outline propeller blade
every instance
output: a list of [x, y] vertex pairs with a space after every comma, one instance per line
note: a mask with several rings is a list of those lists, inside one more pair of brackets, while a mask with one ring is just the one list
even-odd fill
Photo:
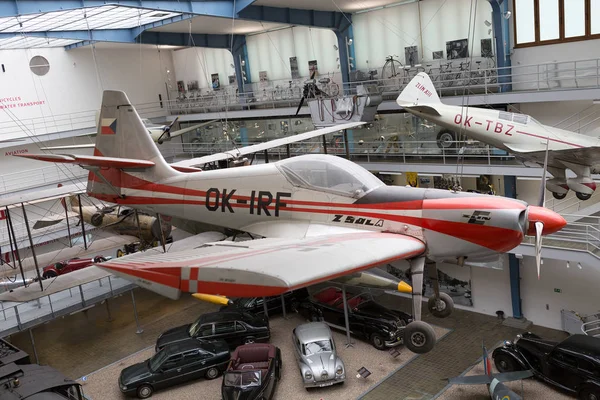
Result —
[[310, 77], [311, 80], [314, 79], [316, 72], [316, 70], [313, 70]]
[[546, 178], [548, 163], [548, 154], [549, 150], [548, 149], [549, 141], [547, 138], [546, 142], [545, 159], [544, 158], [543, 171], [542, 178], [540, 187], [540, 191], [538, 203], [538, 206], [543, 207], [544, 207], [545, 200], [546, 184]]
[[305, 96], [302, 97], [296, 112], [295, 115], [297, 116], [304, 103], [305, 99]]
[[535, 222], [535, 244], [536, 258], [536, 262], [538, 281], [540, 278], [541, 262], [542, 240], [542, 234], [544, 226], [543, 222]]
[[167, 128], [170, 132], [170, 130], [174, 124], [178, 121], [179, 117], [178, 115], [171, 123], [171, 125], [170, 123]]

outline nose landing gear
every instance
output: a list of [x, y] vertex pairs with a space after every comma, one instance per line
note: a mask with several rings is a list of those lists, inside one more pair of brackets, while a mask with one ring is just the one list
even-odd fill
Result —
[[404, 331], [404, 345], [411, 351], [418, 354], [423, 354], [432, 350], [436, 342], [436, 337], [435, 332], [429, 324], [421, 320], [423, 285], [423, 277], [425, 261], [425, 257], [419, 257], [410, 261], [410, 265], [412, 285], [413, 317], [413, 321], [408, 324]]

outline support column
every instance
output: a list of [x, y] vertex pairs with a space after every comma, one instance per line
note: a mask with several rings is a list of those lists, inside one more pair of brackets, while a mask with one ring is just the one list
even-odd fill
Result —
[[[11, 216], [7, 205], [5, 209], [9, 234], [9, 241], [11, 237], [14, 242], [13, 265], [15, 262], [15, 256], [19, 267], [23, 282], [23, 286], [26, 287], [26, 281], [24, 276], [24, 272], [19, 252], [17, 239], [14, 233], [14, 228], [12, 222]], [[11, 248], [12, 251], [12, 245]]]
[[33, 333], [31, 327], [29, 330], [30, 339], [32, 346], [34, 354], [35, 359], [37, 364], [39, 364], [39, 359], [36, 348]]
[[78, 194], [78, 203], [80, 220], [82, 232], [82, 236], [84, 244], [84, 249], [87, 250], [87, 240], [85, 230], [85, 225], [84, 221], [83, 216], [81, 201], [81, 196], [82, 195]]
[[26, 211], [23, 203], [21, 203], [24, 221], [29, 240], [32, 255], [34, 262], [34, 266], [35, 264], [37, 278], [40, 285], [41, 291], [43, 291], [44, 290], [42, 282], [42, 278], [40, 274], [39, 267], [31, 234]]
[[248, 139], [248, 135], [247, 128], [244, 126], [239, 129], [240, 135], [241, 145], [244, 146], [248, 146], [249, 144]]
[[335, 30], [334, 32], [336, 35], [339, 54], [340, 70], [343, 84], [346, 84], [350, 82], [350, 72], [356, 70], [354, 43], [352, 26], [350, 25], [344, 30]]
[[[513, 318], [523, 318], [521, 305], [520, 282], [520, 265], [519, 261], [514, 254], [509, 254], [509, 266], [510, 284]], [[504, 191], [505, 197], [516, 198], [516, 176], [504, 176]]]
[[286, 312], [285, 303], [284, 294], [282, 294], [280, 295], [282, 307], [283, 318], [286, 319], [287, 319]]
[[345, 346], [347, 347], [345, 348], [352, 347], [353, 347], [353, 343], [351, 341], [350, 332], [350, 328], [348, 312], [348, 307], [346, 295], [346, 290], [345, 285], [342, 285], [342, 294], [344, 311], [345, 325], [347, 341]]
[[496, 61], [498, 69], [498, 83], [500, 83], [500, 92], [505, 92], [512, 91], [511, 64], [509, 46], [510, 46], [509, 31], [509, 22], [504, 16], [508, 10], [508, 1], [498, 0], [488, 0], [492, 8], [492, 22], [496, 53]]
[[140, 334], [143, 333], [143, 329], [140, 326], [138, 316], [136, 303], [134, 294], [133, 290], [131, 290], [131, 294], [133, 307], [137, 330], [136, 329], [136, 334]]
[[263, 307], [265, 316], [268, 320], [269, 317], [268, 315], [267, 298], [265, 297], [263, 297]]
[[234, 65], [239, 94], [245, 93], [245, 85], [251, 83], [247, 49], [245, 36], [241, 35], [235, 35], [232, 54], [234, 61]]

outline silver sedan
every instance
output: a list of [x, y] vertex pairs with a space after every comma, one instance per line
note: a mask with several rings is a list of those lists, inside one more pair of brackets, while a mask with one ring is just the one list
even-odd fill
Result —
[[344, 364], [341, 359], [337, 356], [335, 344], [330, 328], [324, 323], [320, 322], [314, 322], [300, 325], [293, 330], [293, 340], [296, 357], [303, 381], [304, 385], [307, 389], [311, 387], [321, 387], [330, 386], [334, 384], [345, 382], [345, 369]]

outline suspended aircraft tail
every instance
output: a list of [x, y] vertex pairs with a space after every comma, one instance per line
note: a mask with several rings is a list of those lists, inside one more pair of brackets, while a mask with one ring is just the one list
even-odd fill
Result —
[[429, 76], [425, 72], [420, 72], [410, 81], [398, 97], [396, 101], [398, 105], [404, 108], [408, 108], [436, 115], [440, 115], [435, 106], [442, 103], [441, 102], [434, 85]]
[[179, 172], [167, 164], [154, 143], [146, 127], [124, 92], [107, 90], [103, 94], [95, 146], [93, 156], [89, 156], [66, 154], [24, 154], [25, 157], [44, 161], [75, 164], [89, 170], [87, 190], [89, 195], [105, 201], [116, 202], [124, 197], [123, 189], [152, 190], [152, 185], [156, 182], [172, 177], [177, 176]]

